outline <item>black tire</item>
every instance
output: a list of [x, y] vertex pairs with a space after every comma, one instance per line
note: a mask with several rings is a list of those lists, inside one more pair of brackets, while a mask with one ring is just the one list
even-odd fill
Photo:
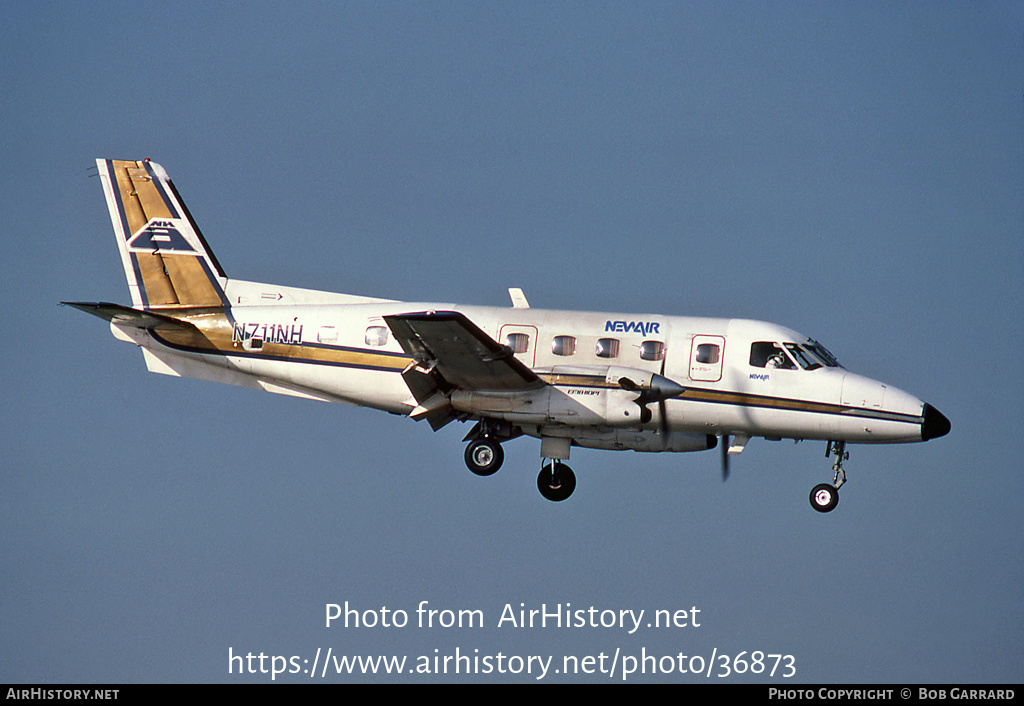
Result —
[[571, 496], [576, 486], [576, 478], [571, 468], [564, 464], [556, 462], [554, 466], [554, 474], [550, 464], [543, 466], [538, 476], [538, 488], [543, 497], [554, 502], [560, 502]]
[[501, 445], [493, 440], [484, 438], [472, 441], [467, 447], [465, 453], [465, 461], [468, 468], [475, 474], [481, 476], [489, 476], [498, 471], [504, 461], [504, 454]]
[[816, 486], [812, 489], [809, 499], [812, 506], [817, 512], [826, 513], [832, 511], [837, 505], [839, 501], [839, 496], [838, 489], [830, 484], [824, 483]]

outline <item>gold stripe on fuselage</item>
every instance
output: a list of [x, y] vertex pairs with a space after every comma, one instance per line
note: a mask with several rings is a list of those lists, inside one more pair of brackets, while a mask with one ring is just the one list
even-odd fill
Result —
[[[234, 338], [234, 327], [222, 310], [209, 310], [202, 314], [181, 318], [194, 325], [194, 330], [169, 325], [156, 327], [152, 330], [160, 342], [172, 348], [200, 354], [244, 357], [400, 373], [413, 361], [406, 354], [307, 342], [297, 343], [266, 341], [256, 338], [247, 339], [248, 345]], [[775, 397], [707, 388], [689, 387], [675, 400], [686, 402], [699, 402], [741, 407], [864, 417], [915, 423], [921, 422], [916, 416], [845, 406], [832, 403]], [[620, 386], [602, 376], [577, 373], [542, 373], [537, 374], [547, 384], [558, 387], [582, 387], [613, 390], [619, 390]], [[164, 313], [173, 314], [178, 310], [170, 309]], [[258, 347], [252, 344], [258, 340]]]
[[[182, 320], [193, 324], [196, 328], [191, 330], [172, 326], [158, 326], [153, 329], [161, 342], [169, 347], [196, 353], [205, 354], [261, 358], [304, 363], [384, 370], [402, 372], [412, 360], [408, 356], [398, 353], [382, 353], [368, 350], [309, 343], [287, 343], [264, 341], [258, 338], [249, 338], [250, 342], [259, 342], [258, 348], [251, 343], [247, 346], [234, 338], [234, 326], [222, 312], [211, 312], [203, 315], [182, 317]], [[172, 309], [166, 313], [173, 315], [176, 310]]]
[[808, 401], [765, 396], [725, 391], [719, 391], [702, 388], [687, 388], [685, 393], [679, 398], [686, 401], [701, 401], [747, 407], [762, 407], [786, 410], [831, 413], [839, 412], [842, 408], [838, 405], [826, 403], [817, 403]]
[[539, 373], [538, 376], [543, 380], [549, 384], [557, 386], [590, 387], [612, 388], [619, 389], [619, 385], [607, 382], [604, 376], [577, 374], [545, 373]]

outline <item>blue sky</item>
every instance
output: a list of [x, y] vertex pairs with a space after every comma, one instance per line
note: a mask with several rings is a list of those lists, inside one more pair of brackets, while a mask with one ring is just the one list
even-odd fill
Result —
[[[795, 657], [796, 682], [1020, 682], [1024, 673], [1022, 486], [1019, 464], [1024, 207], [1020, 3], [183, 3], [8, 3], [0, 29], [0, 113], [8, 138], [0, 144], [4, 344], [0, 493], [0, 682], [260, 682], [269, 676], [228, 674], [228, 650], [312, 658], [318, 648], [346, 654], [423, 654], [591, 655], [783, 653]], [[716, 455], [573, 451], [579, 487], [569, 502], [549, 504], [537, 495], [538, 443], [526, 438], [507, 443], [505, 466], [492, 478], [475, 478], [462, 465], [462, 424], [440, 430], [376, 412], [149, 374], [137, 350], [112, 338], [103, 323], [57, 304], [61, 300], [129, 301], [98, 180], [87, 171], [95, 158], [154, 159], [167, 168], [229, 276], [399, 299], [507, 305], [507, 287], [522, 286], [534, 307], [755, 318], [790, 326], [824, 342], [849, 369], [911, 391], [952, 420], [951, 435], [922, 445], [852, 447], [841, 505], [828, 516], [811, 511], [806, 493], [831, 475], [822, 444], [752, 441], [722, 484]], [[625, 630], [497, 627], [505, 604], [615, 610], [701, 609], [701, 627]], [[487, 624], [474, 629], [324, 627], [325, 604], [347, 602], [362, 609], [480, 609]], [[597, 675], [548, 675], [547, 681], [607, 681]], [[483, 681], [529, 682], [526, 673], [485, 675]], [[676, 673], [632, 680], [709, 681]]]

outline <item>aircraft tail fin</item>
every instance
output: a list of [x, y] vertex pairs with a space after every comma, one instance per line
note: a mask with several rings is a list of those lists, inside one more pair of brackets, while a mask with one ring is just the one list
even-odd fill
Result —
[[97, 164], [134, 306], [144, 308], [224, 307], [228, 305], [224, 292], [226, 276], [163, 168], [150, 160], [136, 161], [108, 160], [97, 159]]

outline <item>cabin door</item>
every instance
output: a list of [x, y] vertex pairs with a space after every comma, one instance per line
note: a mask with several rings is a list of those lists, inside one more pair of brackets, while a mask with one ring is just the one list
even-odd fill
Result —
[[695, 381], [716, 382], [721, 381], [723, 368], [725, 340], [723, 336], [695, 335], [692, 340], [690, 356], [690, 366], [689, 375], [690, 379]]

